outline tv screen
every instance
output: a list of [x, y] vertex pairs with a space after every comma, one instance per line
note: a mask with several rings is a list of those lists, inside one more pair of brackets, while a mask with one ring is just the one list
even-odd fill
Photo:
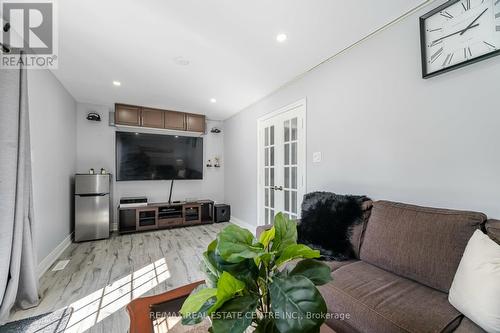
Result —
[[189, 137], [140, 133], [128, 132], [116, 132], [116, 172], [118, 181], [147, 180], [195, 179], [203, 179], [203, 138], [199, 137]]

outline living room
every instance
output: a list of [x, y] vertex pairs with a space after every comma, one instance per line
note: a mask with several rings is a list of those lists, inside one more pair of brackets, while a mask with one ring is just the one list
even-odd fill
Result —
[[0, 234], [0, 332], [208, 332], [382, 332], [500, 332], [500, 211], [497, 96], [500, 77], [500, 0], [272, 1], [68, 1], [46, 0], [33, 2], [1, 0], [0, 118], [0, 185], [2, 228]]

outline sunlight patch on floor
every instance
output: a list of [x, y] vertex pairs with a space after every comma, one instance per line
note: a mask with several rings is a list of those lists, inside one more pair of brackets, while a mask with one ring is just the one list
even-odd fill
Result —
[[123, 277], [104, 287], [68, 305], [74, 309], [64, 332], [79, 333], [84, 332], [107, 317], [124, 307], [131, 301], [141, 296], [159, 284], [167, 280], [171, 276], [164, 257], [128, 275]]

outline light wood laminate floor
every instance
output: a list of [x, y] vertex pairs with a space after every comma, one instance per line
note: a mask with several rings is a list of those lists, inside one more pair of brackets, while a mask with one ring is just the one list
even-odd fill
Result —
[[53, 311], [69, 306], [74, 309], [65, 332], [127, 332], [129, 323], [128, 316], [124, 307], [134, 298], [156, 294], [205, 278], [200, 271], [201, 256], [207, 246], [228, 223], [207, 225], [123, 235], [113, 235], [110, 239], [90, 242], [71, 244], [59, 259], [71, 259], [64, 270], [55, 272], [48, 270], [40, 280], [40, 291], [42, 298], [39, 306], [32, 309], [14, 312], [9, 320], [16, 320]]

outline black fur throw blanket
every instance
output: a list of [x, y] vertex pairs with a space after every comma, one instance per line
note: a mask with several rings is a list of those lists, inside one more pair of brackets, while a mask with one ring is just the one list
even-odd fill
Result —
[[314, 192], [305, 195], [302, 205], [302, 216], [297, 228], [298, 234], [298, 242], [320, 251], [323, 260], [334, 260], [341, 261], [354, 258], [354, 253], [350, 238], [353, 226], [362, 222], [363, 218], [363, 212], [362, 203], [370, 199], [365, 196], [341, 195], [328, 192]]

